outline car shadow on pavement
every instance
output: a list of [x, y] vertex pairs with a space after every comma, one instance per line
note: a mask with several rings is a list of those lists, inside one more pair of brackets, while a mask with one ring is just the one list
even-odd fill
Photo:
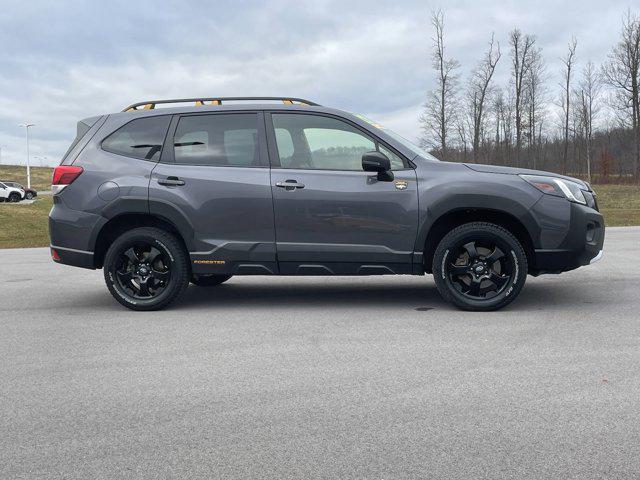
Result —
[[420, 307], [443, 308], [451, 308], [442, 299], [433, 284], [412, 285], [398, 284], [391, 281], [385, 284], [330, 283], [317, 285], [304, 285], [292, 280], [292, 282], [271, 284], [265, 282], [245, 283], [230, 283], [211, 288], [191, 286], [178, 304], [185, 307], [206, 307], [221, 306], [227, 308], [237, 307], [239, 308], [276, 306], [280, 308], [298, 308], [355, 307], [370, 308], [391, 307], [414, 308]]
[[[409, 283], [392, 281], [372, 283], [368, 282], [336, 281], [317, 283], [302, 283], [297, 279], [272, 281], [269, 277], [254, 277], [250, 280], [232, 281], [215, 287], [198, 287], [191, 285], [181, 299], [171, 305], [170, 310], [230, 308], [279, 308], [283, 309], [354, 308], [370, 309], [385, 308], [411, 309], [423, 312], [433, 310], [460, 311], [442, 299], [432, 281]], [[624, 300], [612, 298], [594, 285], [590, 288], [578, 288], [575, 281], [557, 282], [539, 282], [526, 284], [518, 299], [500, 311], [512, 313], [546, 310], [562, 310], [587, 304], [605, 306]], [[105, 290], [98, 289], [77, 299], [66, 299], [78, 307], [91, 308], [95, 310], [124, 310]]]
[[[391, 281], [373, 284], [367, 283], [332, 283], [307, 285], [294, 281], [283, 283], [271, 283], [260, 281], [248, 283], [228, 283], [213, 288], [191, 286], [175, 308], [205, 308], [219, 306], [227, 308], [250, 308], [273, 306], [280, 308], [312, 308], [341, 307], [382, 308], [391, 307], [427, 310], [431, 309], [458, 310], [443, 300], [432, 282], [409, 284]], [[526, 285], [518, 298], [503, 311], [531, 311], [549, 309], [564, 309], [578, 305], [606, 301], [594, 297], [597, 293], [581, 290], [572, 281], [561, 284], [546, 284], [541, 283]]]

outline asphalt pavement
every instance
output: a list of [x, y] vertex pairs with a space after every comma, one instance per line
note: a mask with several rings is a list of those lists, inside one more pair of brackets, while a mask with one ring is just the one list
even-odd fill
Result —
[[46, 249], [0, 250], [0, 479], [241, 478], [325, 478], [329, 479], [480, 478], [640, 478], [640, 228], [608, 228], [602, 262], [557, 276], [529, 277], [520, 298], [504, 310], [491, 313], [459, 312], [440, 299], [431, 277], [237, 277], [215, 288], [190, 287], [181, 302], [165, 312], [137, 313], [124, 309], [108, 294], [101, 273], [53, 264]]

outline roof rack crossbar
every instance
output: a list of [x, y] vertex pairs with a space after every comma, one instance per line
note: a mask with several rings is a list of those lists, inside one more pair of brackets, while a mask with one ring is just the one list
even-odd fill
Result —
[[151, 109], [155, 109], [156, 105], [162, 104], [185, 103], [195, 103], [196, 106], [213, 105], [222, 105], [223, 102], [228, 101], [279, 101], [289, 105], [296, 104], [311, 106], [320, 106], [316, 102], [294, 97], [208, 97], [206, 98], [169, 99], [165, 100], [154, 100], [135, 103], [125, 108], [122, 112], [129, 112], [143, 109], [147, 110]]

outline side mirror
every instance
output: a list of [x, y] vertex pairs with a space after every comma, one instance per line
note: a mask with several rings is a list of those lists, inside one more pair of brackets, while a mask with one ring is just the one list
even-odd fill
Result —
[[391, 166], [389, 158], [381, 152], [375, 151], [371, 151], [363, 154], [362, 159], [362, 167], [364, 171], [371, 172], [376, 172], [379, 181], [392, 181], [394, 177], [391, 171]]

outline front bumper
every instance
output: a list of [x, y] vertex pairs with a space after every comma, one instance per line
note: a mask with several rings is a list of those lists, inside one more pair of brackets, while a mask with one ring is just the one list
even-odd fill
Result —
[[602, 257], [605, 234], [605, 228], [603, 216], [597, 211], [589, 207], [580, 204], [570, 203], [569, 213], [570, 217], [570, 222], [563, 239], [559, 243], [558, 248], [536, 249], [535, 254], [533, 274], [550, 273], [558, 273], [575, 269], [582, 266], [597, 262]]

